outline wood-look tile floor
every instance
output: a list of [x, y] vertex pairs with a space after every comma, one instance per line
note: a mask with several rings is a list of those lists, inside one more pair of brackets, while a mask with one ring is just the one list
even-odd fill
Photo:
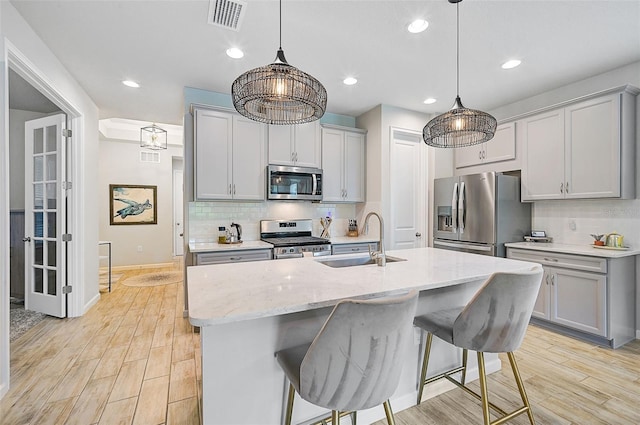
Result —
[[[102, 424], [173, 424], [200, 425], [201, 373], [199, 338], [182, 314], [184, 305], [182, 284], [137, 288], [116, 284], [113, 293], [102, 293], [101, 301], [82, 317], [63, 320], [48, 318], [11, 344], [11, 388], [0, 404], [0, 424], [77, 424], [81, 425]], [[635, 341], [617, 350], [607, 349], [556, 334], [531, 325], [522, 347], [515, 353], [538, 425], [640, 424], [640, 340]], [[456, 389], [395, 414], [397, 425], [413, 425], [482, 424], [480, 404], [461, 390]], [[506, 409], [516, 408], [519, 396], [505, 355], [502, 370], [489, 376], [488, 383], [491, 400]], [[157, 270], [125, 271], [123, 277]], [[527, 418], [521, 416], [508, 423], [528, 424]], [[383, 419], [375, 425], [387, 424]]]
[[[640, 340], [636, 340], [618, 349], [613, 350], [560, 335], [530, 324], [523, 344], [515, 354], [537, 425], [615, 425], [640, 425]], [[420, 405], [395, 414], [396, 425], [406, 425], [483, 424], [481, 406], [475, 398], [457, 388], [437, 397], [423, 401]], [[489, 400], [508, 412], [517, 409], [521, 404], [519, 393], [506, 355], [500, 355], [503, 367], [499, 372], [488, 375]], [[526, 415], [520, 415], [507, 423], [517, 425], [525, 425], [530, 423]], [[479, 392], [478, 381], [469, 384], [475, 391]], [[378, 421], [376, 425], [386, 425], [386, 421]]]
[[[184, 300], [182, 283], [150, 287], [129, 287], [116, 282], [112, 293], [101, 292], [101, 300], [82, 317], [66, 319], [48, 318], [11, 344], [11, 388], [0, 402], [0, 424], [69, 424], [88, 425], [139, 424], [143, 425], [166, 424], [200, 424], [199, 401], [201, 397], [199, 338], [183, 315]], [[167, 270], [167, 269], [141, 269], [125, 271], [120, 281], [132, 275]], [[175, 268], [182, 269], [178, 263]]]

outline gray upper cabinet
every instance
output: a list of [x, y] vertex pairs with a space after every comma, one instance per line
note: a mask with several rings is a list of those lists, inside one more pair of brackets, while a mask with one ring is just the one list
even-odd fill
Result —
[[268, 125], [268, 152], [269, 164], [276, 165], [288, 165], [293, 166], [321, 168], [321, 142], [320, 125], [318, 121], [308, 123], [288, 126], [284, 125]]
[[204, 109], [194, 109], [194, 138], [195, 194], [196, 200], [245, 200], [260, 201], [265, 199], [266, 139], [266, 125], [252, 121], [235, 113]]
[[522, 199], [526, 201], [557, 199], [577, 199], [612, 198], [631, 199], [635, 197], [635, 98], [639, 90], [627, 86], [593, 96], [580, 101], [570, 102], [561, 107], [523, 118], [518, 123], [523, 143], [522, 176]]
[[512, 160], [516, 159], [516, 134], [515, 132], [516, 122], [509, 122], [498, 125], [494, 137], [487, 142], [477, 145], [461, 148], [455, 150], [455, 165], [456, 169], [474, 166]]
[[322, 130], [322, 153], [323, 175], [323, 202], [365, 202], [365, 131], [357, 129], [340, 128], [332, 126], [324, 126]]

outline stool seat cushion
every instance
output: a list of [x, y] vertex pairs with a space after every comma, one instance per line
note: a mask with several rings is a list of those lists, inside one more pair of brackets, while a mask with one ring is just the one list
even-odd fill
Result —
[[276, 353], [276, 357], [279, 364], [290, 382], [299, 394], [300, 390], [300, 367], [305, 356], [311, 344], [309, 343], [282, 350]]
[[453, 345], [453, 327], [456, 319], [464, 308], [464, 306], [438, 311], [415, 317], [414, 320], [414, 325], [424, 330]]

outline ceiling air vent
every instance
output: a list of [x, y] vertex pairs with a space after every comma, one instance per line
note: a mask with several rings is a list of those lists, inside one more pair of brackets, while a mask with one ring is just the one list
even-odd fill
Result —
[[208, 19], [208, 23], [214, 25], [233, 30], [238, 31], [242, 23], [247, 4], [247, 1], [237, 0], [210, 0]]

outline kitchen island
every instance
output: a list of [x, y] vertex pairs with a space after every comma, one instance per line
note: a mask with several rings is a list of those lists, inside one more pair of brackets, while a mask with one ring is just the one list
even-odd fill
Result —
[[[438, 309], [465, 304], [489, 275], [496, 271], [523, 271], [537, 265], [528, 262], [428, 248], [392, 251], [387, 254], [407, 261], [389, 262], [385, 268], [374, 265], [333, 268], [321, 262], [326, 259], [352, 256], [314, 257], [261, 262], [188, 267], [187, 276], [190, 323], [201, 328], [203, 396], [203, 424], [280, 424], [287, 386], [284, 375], [273, 356], [276, 351], [308, 342], [318, 331], [334, 305], [340, 300], [350, 298], [371, 298], [404, 293], [413, 289], [421, 291], [417, 314]], [[411, 342], [398, 389], [391, 400], [394, 410], [399, 411], [415, 403], [421, 339], [416, 331], [416, 338]], [[429, 369], [433, 374], [459, 364], [460, 354], [458, 350], [436, 339], [433, 346]], [[323, 414], [323, 410], [297, 399], [294, 407], [293, 422], [300, 423]], [[359, 423], [369, 423], [385, 416], [380, 407], [359, 413]], [[425, 398], [450, 388], [444, 381], [442, 386], [435, 384], [425, 388]], [[496, 354], [486, 358], [488, 371], [498, 370], [501, 364]], [[468, 379], [477, 377], [476, 365], [470, 361]]]

